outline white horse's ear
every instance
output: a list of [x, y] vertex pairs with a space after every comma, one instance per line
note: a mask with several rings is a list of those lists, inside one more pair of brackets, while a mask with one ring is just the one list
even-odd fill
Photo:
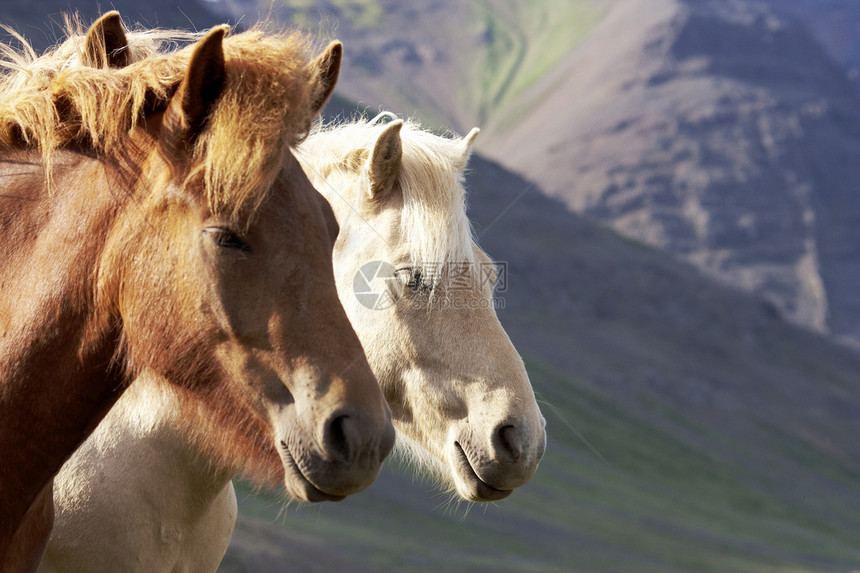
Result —
[[466, 136], [463, 140], [463, 144], [465, 148], [467, 153], [471, 153], [471, 149], [477, 136], [480, 132], [480, 128], [474, 127]]
[[462, 171], [466, 166], [471, 155], [473, 145], [476, 138], [480, 131], [480, 128], [475, 127], [469, 132], [461, 142], [462, 154], [462, 162], [459, 167]]
[[401, 119], [389, 123], [382, 132], [375, 143], [371, 153], [369, 169], [370, 185], [369, 194], [372, 201], [381, 203], [387, 199], [395, 188], [400, 172], [402, 156], [402, 143], [400, 133], [403, 123]]

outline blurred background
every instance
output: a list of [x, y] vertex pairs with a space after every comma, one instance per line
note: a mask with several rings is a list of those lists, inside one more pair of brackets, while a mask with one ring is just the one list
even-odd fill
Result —
[[119, 9], [127, 24], [202, 29], [225, 21], [243, 29], [264, 16], [303, 27], [323, 40], [338, 38], [345, 43], [345, 62], [330, 116], [386, 110], [417, 118], [428, 128], [465, 134], [473, 125], [482, 128], [468, 173], [469, 211], [479, 243], [495, 258], [508, 264], [508, 287], [500, 317], [525, 361], [547, 420], [548, 450], [535, 478], [507, 499], [490, 505], [454, 503], [393, 459], [371, 489], [337, 504], [286, 506], [278, 494], [257, 494], [239, 484], [240, 518], [221, 571], [718, 572], [848, 572], [860, 569], [860, 1], [847, 0], [428, 0], [418, 3], [375, 0], [150, 0], [146, 1], [2, 0], [0, 18], [42, 49], [59, 39], [63, 11], [76, 10], [90, 23], [102, 10]]

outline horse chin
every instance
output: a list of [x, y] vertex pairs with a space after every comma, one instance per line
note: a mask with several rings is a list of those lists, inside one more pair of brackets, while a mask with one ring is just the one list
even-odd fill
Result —
[[457, 492], [460, 496], [469, 501], [482, 502], [498, 501], [509, 496], [513, 490], [505, 489], [496, 489], [482, 480], [475, 471], [465, 451], [459, 442], [454, 442], [452, 471]]
[[288, 494], [295, 499], [308, 502], [336, 501], [340, 501], [347, 496], [341, 495], [335, 495], [327, 493], [319, 489], [305, 477], [295, 460], [285, 441], [280, 441], [279, 453], [283, 464], [285, 476], [284, 482], [285, 488]]

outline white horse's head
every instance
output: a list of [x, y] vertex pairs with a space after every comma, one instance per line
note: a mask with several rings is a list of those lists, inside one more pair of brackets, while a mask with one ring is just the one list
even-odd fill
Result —
[[478, 129], [462, 139], [443, 138], [386, 114], [372, 120], [317, 130], [300, 147], [299, 156], [309, 177], [331, 203], [341, 228], [334, 252], [334, 266], [339, 295], [391, 407], [398, 432], [398, 448], [424, 464], [462, 497], [475, 502], [502, 499], [531, 478], [545, 449], [545, 421], [539, 409], [524, 365], [497, 317], [493, 300], [498, 268], [474, 242], [465, 210], [464, 172]]

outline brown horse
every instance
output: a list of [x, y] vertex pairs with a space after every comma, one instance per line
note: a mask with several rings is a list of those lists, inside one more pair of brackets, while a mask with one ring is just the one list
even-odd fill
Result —
[[[338, 227], [329, 207], [307, 180], [291, 151], [332, 92], [339, 69], [341, 46], [335, 43], [313, 60], [305, 37], [254, 31], [227, 37], [228, 28], [218, 26], [193, 45], [126, 63], [116, 50], [80, 47], [81, 60], [99, 67], [69, 65], [68, 55], [3, 49], [7, 71], [0, 81], [0, 324], [0, 570], [33, 570], [41, 557], [52, 521], [51, 480], [63, 463], [103, 417], [133, 377], [143, 370], [156, 372], [192, 419], [207, 421], [192, 432], [193, 441], [222, 464], [245, 468], [262, 483], [282, 482], [293, 496], [312, 501], [339, 499], [370, 485], [394, 442], [390, 413], [337, 297], [330, 258]], [[109, 25], [88, 36], [109, 45], [114, 39]]]

